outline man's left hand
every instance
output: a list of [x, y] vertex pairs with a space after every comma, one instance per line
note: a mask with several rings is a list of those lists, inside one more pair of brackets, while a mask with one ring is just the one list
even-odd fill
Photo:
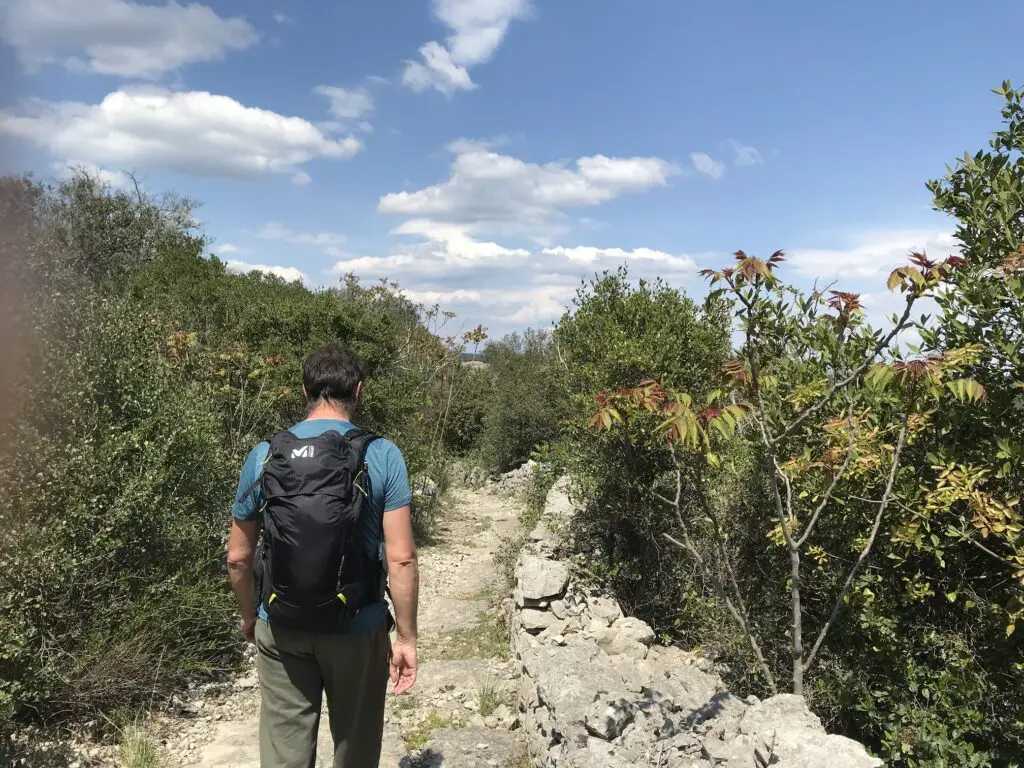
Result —
[[243, 617], [240, 622], [240, 630], [243, 636], [248, 643], [255, 643], [254, 633], [257, 619], [256, 617], [248, 618]]

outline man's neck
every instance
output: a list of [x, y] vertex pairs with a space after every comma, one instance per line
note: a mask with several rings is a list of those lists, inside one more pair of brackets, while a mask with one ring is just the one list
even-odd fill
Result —
[[320, 402], [308, 413], [307, 420], [331, 419], [351, 422], [350, 414], [345, 409], [330, 403]]

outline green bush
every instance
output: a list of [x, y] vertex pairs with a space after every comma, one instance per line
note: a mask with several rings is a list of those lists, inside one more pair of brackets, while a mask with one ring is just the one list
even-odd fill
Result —
[[561, 394], [550, 334], [529, 330], [521, 334], [515, 333], [487, 346], [483, 356], [493, 380], [493, 393], [483, 420], [483, 429], [479, 449], [484, 466], [498, 473], [510, 471], [526, 462], [536, 447], [550, 441], [557, 433], [561, 411]]
[[348, 343], [366, 365], [365, 402], [358, 421], [399, 443], [414, 475], [445, 464], [443, 427], [461, 347], [437, 337], [444, 316], [405, 300], [391, 283], [366, 287], [351, 277], [337, 289], [313, 292], [272, 276], [229, 274], [218, 260], [202, 256], [207, 243], [193, 225], [188, 201], [122, 194], [81, 175], [52, 189], [21, 179], [0, 180], [0, 230], [4, 276], [24, 289], [17, 326], [27, 330], [12, 379], [15, 419], [0, 418], [0, 492], [8, 504], [0, 531], [0, 727], [11, 718], [68, 719], [158, 702], [189, 677], [229, 666], [240, 648], [222, 556], [230, 506], [242, 461], [254, 444], [305, 415], [300, 385], [302, 361], [312, 348], [333, 341]]
[[721, 365], [728, 347], [728, 328], [724, 305], [712, 299], [702, 307], [661, 281], [632, 284], [624, 268], [613, 274], [605, 274], [581, 288], [571, 310], [559, 321], [552, 341], [566, 372], [563, 381], [568, 416], [561, 437], [568, 467], [586, 496], [584, 511], [574, 520], [574, 543], [594, 577], [611, 587], [626, 609], [648, 620], [660, 631], [671, 628], [681, 612], [696, 604], [685, 588], [684, 572], [674, 554], [665, 547], [661, 534], [670, 523], [662, 506], [636, 493], [634, 489], [652, 485], [668, 466], [664, 459], [654, 460], [646, 449], [655, 436], [638, 436], [639, 443], [612, 439], [595, 440], [588, 424], [596, 396], [603, 391], [635, 386], [648, 379], [668, 380], [700, 392], [710, 388], [708, 372]]
[[449, 453], [458, 457], [466, 457], [478, 451], [484, 435], [485, 421], [495, 396], [495, 382], [493, 373], [486, 368], [472, 367], [479, 364], [463, 364], [459, 369], [446, 424], [445, 443]]

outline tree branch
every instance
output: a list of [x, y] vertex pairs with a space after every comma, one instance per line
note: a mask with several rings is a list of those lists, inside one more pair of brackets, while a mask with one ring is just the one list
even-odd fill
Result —
[[[759, 644], [750, 627], [748, 614], [728, 554], [717, 518], [701, 489], [697, 490], [705, 511], [709, 512], [715, 531], [716, 544], [737, 599], [738, 607], [733, 602], [715, 570], [709, 565], [693, 544], [689, 534], [689, 530], [681, 512], [682, 472], [677, 463], [676, 474], [676, 490], [674, 502], [654, 491], [655, 496], [673, 508], [683, 538], [682, 542], [666, 533], [665, 538], [679, 548], [689, 553], [711, 583], [730, 614], [743, 633], [759, 667], [773, 693], [777, 692], [777, 686], [773, 675], [765, 660]], [[671, 449], [673, 460], [677, 459], [674, 445]]]
[[844, 389], [848, 402], [849, 443], [845, 459], [843, 464], [833, 478], [830, 485], [813, 514], [803, 534], [797, 541], [797, 546], [802, 547], [809, 538], [822, 512], [830, 500], [838, 484], [848, 470], [855, 452], [856, 427], [853, 421], [853, 403], [848, 391]]
[[892, 493], [907, 432], [907, 416], [905, 415], [897, 441], [886, 487], [873, 523], [868, 540], [850, 571], [838, 596], [828, 620], [821, 630], [804, 665], [804, 671], [809, 670], [829, 631], [835, 623], [856, 576], [871, 552]]
[[832, 386], [824, 396], [795, 417], [782, 432], [773, 438], [773, 443], [778, 443], [790, 434], [808, 418], [823, 408], [834, 396], [836, 392], [848, 386], [868, 368], [881, 352], [889, 346], [894, 338], [902, 331], [908, 320], [914, 304], [918, 297], [913, 293], [908, 293], [906, 304], [902, 315], [891, 331], [876, 343], [872, 351], [857, 368], [852, 371], [849, 375]]

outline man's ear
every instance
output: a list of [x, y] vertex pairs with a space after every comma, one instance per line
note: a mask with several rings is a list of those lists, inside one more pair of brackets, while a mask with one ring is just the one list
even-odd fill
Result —
[[303, 383], [302, 388], [304, 398], [308, 401], [309, 399], [308, 393], [304, 384]]
[[361, 399], [362, 387], [362, 383], [361, 381], [357, 384], [356, 393], [356, 404], [358, 405]]

